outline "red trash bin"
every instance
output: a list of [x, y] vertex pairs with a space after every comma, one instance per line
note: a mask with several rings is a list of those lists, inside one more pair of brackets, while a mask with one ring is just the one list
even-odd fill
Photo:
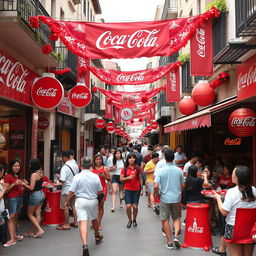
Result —
[[205, 251], [209, 251], [212, 246], [212, 241], [210, 227], [209, 213], [208, 212], [209, 205], [200, 203], [192, 203], [187, 205], [186, 224], [185, 228], [184, 239], [184, 244], [181, 246], [184, 248], [188, 247], [196, 249], [204, 249]]
[[64, 213], [62, 209], [60, 209], [60, 199], [61, 191], [59, 190], [51, 192], [47, 192], [46, 201], [47, 199], [47, 205], [44, 212], [44, 216], [43, 225], [54, 225], [52, 226], [60, 225], [64, 224]]

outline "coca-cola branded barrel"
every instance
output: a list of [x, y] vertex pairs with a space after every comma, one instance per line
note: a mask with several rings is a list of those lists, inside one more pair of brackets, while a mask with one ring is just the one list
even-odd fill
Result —
[[256, 131], [256, 113], [252, 110], [248, 108], [239, 108], [232, 112], [228, 120], [228, 127], [232, 134], [239, 137], [245, 137], [252, 136]]

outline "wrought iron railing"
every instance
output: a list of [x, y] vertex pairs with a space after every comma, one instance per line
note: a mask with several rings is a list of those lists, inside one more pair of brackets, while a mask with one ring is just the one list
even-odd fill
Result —
[[190, 64], [191, 63], [187, 62], [186, 63], [182, 65], [182, 92], [191, 92], [193, 88], [192, 85], [192, 80], [190, 74]]
[[100, 98], [99, 100], [98, 96], [94, 95], [92, 95], [92, 99], [90, 103], [85, 109], [85, 113], [93, 113], [98, 115], [102, 115], [102, 113], [100, 109]]

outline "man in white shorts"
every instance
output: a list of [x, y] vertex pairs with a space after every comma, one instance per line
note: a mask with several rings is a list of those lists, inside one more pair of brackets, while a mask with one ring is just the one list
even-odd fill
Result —
[[98, 202], [97, 198], [99, 194], [103, 189], [98, 175], [95, 174], [90, 171], [91, 164], [91, 160], [85, 158], [85, 157], [81, 159], [81, 165], [82, 171], [74, 177], [67, 199], [67, 207], [70, 203], [70, 201], [74, 194], [76, 195], [76, 199], [75, 206], [78, 220], [79, 224], [80, 234], [83, 245], [83, 256], [89, 256], [89, 252], [87, 244], [87, 222], [90, 221], [92, 222], [92, 226], [95, 232], [95, 241], [98, 245], [104, 237], [99, 233], [99, 226], [97, 218]]

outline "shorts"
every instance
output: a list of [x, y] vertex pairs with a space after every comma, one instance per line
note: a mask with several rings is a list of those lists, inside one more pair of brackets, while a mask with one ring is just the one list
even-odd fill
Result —
[[36, 192], [31, 192], [30, 194], [29, 203], [28, 205], [30, 206], [34, 206], [38, 205], [43, 204], [45, 198], [44, 195], [43, 191], [34, 191]]
[[138, 205], [140, 196], [140, 190], [133, 191], [131, 190], [127, 190], [126, 188], [125, 193], [125, 202], [126, 206], [128, 204], [134, 204]]
[[23, 197], [21, 196], [13, 198], [8, 198], [7, 201], [7, 207], [9, 211], [9, 214], [14, 214], [18, 212], [22, 206], [23, 202]]
[[108, 189], [107, 185], [105, 186], [103, 186], [103, 190], [104, 196], [102, 200], [100, 200], [105, 202], [108, 194]]
[[96, 199], [91, 199], [91, 200], [84, 198], [77, 198], [75, 203], [75, 207], [78, 221], [93, 220], [97, 219], [98, 205], [98, 200]]
[[[60, 209], [63, 209], [63, 211], [66, 207], [67, 195], [65, 194], [61, 194], [60, 203]], [[76, 198], [74, 195], [70, 200], [70, 204], [72, 208], [75, 206], [75, 202]]]
[[232, 239], [234, 228], [234, 226], [226, 223], [225, 226], [224, 238], [226, 239], [230, 239], [228, 240]]
[[113, 175], [112, 178], [112, 183], [111, 181], [112, 185], [114, 183], [120, 184], [118, 185], [123, 185], [123, 184], [120, 180], [120, 175]]
[[171, 215], [173, 220], [175, 220], [179, 218], [181, 218], [181, 208], [180, 203], [168, 203], [160, 202], [160, 216], [161, 220], [169, 220]]
[[146, 183], [148, 190], [149, 193], [154, 193], [154, 183], [152, 182], [146, 182]]

